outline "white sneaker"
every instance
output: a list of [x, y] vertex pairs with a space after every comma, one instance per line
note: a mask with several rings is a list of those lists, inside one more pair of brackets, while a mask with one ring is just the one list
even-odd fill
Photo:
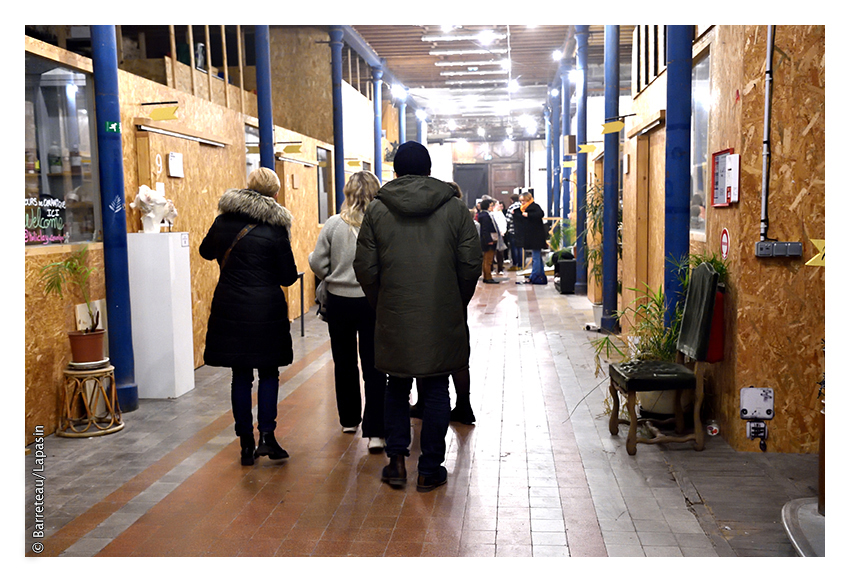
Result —
[[386, 444], [385, 439], [381, 438], [371, 437], [368, 442], [368, 450], [375, 453], [380, 452], [385, 448]]
[[356, 432], [358, 427], [356, 426], [352, 426], [354, 427], [343, 427], [342, 430], [343, 433], [354, 433]]

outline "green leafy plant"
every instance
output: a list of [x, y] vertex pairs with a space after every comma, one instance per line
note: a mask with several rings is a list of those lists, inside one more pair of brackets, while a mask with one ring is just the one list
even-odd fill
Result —
[[87, 307], [90, 326], [85, 329], [85, 333], [90, 333], [96, 330], [99, 324], [99, 311], [95, 309], [91, 301], [88, 290], [88, 282], [91, 275], [96, 269], [87, 266], [87, 245], [81, 249], [73, 253], [64, 260], [48, 264], [41, 269], [41, 276], [40, 280], [47, 295], [55, 293], [64, 298], [63, 292], [70, 287], [76, 287], [80, 292]]
[[564, 218], [556, 221], [550, 230], [550, 235], [548, 242], [551, 252], [546, 260], [549, 266], [553, 265], [560, 252], [565, 250], [572, 245], [575, 237], [575, 228], [568, 219]]
[[603, 190], [599, 183], [587, 186], [585, 208], [587, 222], [578, 235], [584, 244], [586, 261], [590, 268], [590, 274], [595, 282], [600, 286], [602, 281], [602, 246], [601, 235], [603, 231]]

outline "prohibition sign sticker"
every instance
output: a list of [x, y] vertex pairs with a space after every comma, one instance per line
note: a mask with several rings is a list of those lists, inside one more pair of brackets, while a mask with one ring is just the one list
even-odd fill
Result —
[[725, 260], [728, 258], [729, 246], [729, 235], [728, 231], [725, 227], [722, 231], [721, 236], [720, 242], [721, 254], [722, 259]]

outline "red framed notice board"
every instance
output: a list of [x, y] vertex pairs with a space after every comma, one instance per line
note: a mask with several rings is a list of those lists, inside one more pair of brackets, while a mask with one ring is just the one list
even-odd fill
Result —
[[712, 206], [717, 207], [729, 206], [730, 204], [738, 201], [739, 167], [739, 155], [734, 154], [734, 150], [730, 148], [712, 154], [711, 174], [712, 184]]

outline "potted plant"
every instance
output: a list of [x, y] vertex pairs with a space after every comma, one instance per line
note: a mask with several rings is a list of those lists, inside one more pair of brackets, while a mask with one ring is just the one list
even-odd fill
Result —
[[104, 330], [99, 327], [100, 320], [98, 311], [93, 305], [89, 295], [88, 282], [91, 275], [95, 269], [86, 265], [88, 247], [85, 246], [61, 261], [51, 263], [42, 268], [40, 280], [46, 295], [55, 293], [62, 297], [69, 288], [77, 288], [82, 296], [87, 308], [89, 323], [83, 330], [74, 330], [68, 332], [72, 353], [72, 362], [77, 363], [85, 363], [98, 362], [104, 360], [103, 349], [103, 342]]

